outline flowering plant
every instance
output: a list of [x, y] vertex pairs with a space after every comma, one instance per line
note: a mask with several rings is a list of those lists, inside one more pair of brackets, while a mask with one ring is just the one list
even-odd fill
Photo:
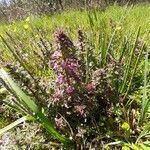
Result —
[[[67, 134], [66, 130], [69, 126], [71, 134], [67, 133], [70, 135], [80, 143], [89, 134], [95, 134], [95, 138], [100, 132], [99, 123], [104, 123], [100, 126], [110, 126], [114, 128], [118, 125], [114, 122], [115, 116], [113, 109], [119, 107], [119, 94], [116, 87], [120, 79], [121, 82], [122, 70], [121, 63], [117, 62], [111, 55], [108, 55], [107, 58], [108, 63], [105, 67], [101, 67], [96, 59], [93, 52], [92, 45], [89, 44], [85, 36], [80, 29], [78, 32], [78, 43], [75, 45], [69, 38], [63, 30], [57, 30], [54, 35], [57, 45], [56, 50], [52, 53], [49, 64], [53, 69], [56, 76], [56, 81], [55, 79], [53, 94], [50, 96], [49, 101], [52, 107], [57, 110], [55, 119], [56, 127], [63, 131]], [[114, 120], [111, 119], [114, 117]], [[118, 106], [114, 105], [118, 104]]]
[[[137, 120], [135, 116], [136, 112], [132, 109], [126, 109], [127, 105], [129, 107], [127, 102], [129, 99], [128, 95], [131, 90], [130, 88], [135, 77], [135, 73], [143, 51], [146, 47], [144, 43], [138, 41], [139, 31], [135, 43], [131, 47], [131, 53], [128, 49], [131, 45], [127, 45], [129, 41], [123, 43], [123, 50], [116, 55], [114, 51], [112, 51], [113, 41], [108, 42], [108, 47], [101, 47], [101, 51], [97, 54], [95, 52], [95, 48], [80, 29], [78, 32], [78, 41], [75, 43], [71, 40], [63, 30], [57, 30], [54, 35], [55, 43], [51, 44], [45, 41], [45, 39], [41, 37], [37, 47], [42, 51], [38, 52], [34, 51], [34, 59], [35, 64], [31, 63], [32, 69], [28, 63], [29, 59], [30, 59], [26, 53], [15, 50], [10, 47], [7, 41], [2, 37], [3, 41], [13, 55], [16, 60], [15, 64], [6, 62], [4, 58], [1, 58], [3, 66], [9, 69], [9, 73], [20, 83], [23, 90], [36, 100], [36, 102], [45, 110], [41, 111], [49, 118], [53, 120], [56, 130], [58, 130], [64, 135], [69, 136], [71, 140], [73, 140], [77, 147], [89, 147], [88, 143], [98, 145], [103, 142], [103, 138], [109, 139], [109, 137], [112, 137], [112, 133], [118, 137], [122, 137], [122, 133], [126, 131], [119, 125], [125, 122], [130, 126], [129, 135], [125, 136], [129, 139], [131, 130], [138, 132]], [[132, 90], [136, 89], [140, 84], [134, 83]], [[64, 138], [57, 134], [57, 138], [64, 142]], [[131, 108], [137, 106], [136, 102], [132, 102]], [[38, 77], [37, 72], [42, 74]], [[7, 33], [9, 37], [13, 38]], [[134, 53], [136, 50], [136, 56]], [[131, 62], [135, 62], [135, 65]], [[25, 109], [25, 111], [29, 111]]]

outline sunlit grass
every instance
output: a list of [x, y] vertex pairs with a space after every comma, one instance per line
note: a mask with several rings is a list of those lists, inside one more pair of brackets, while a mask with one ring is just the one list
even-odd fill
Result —
[[[56, 14], [53, 16], [44, 16], [36, 17], [30, 16], [30, 20], [25, 19], [24, 21], [17, 21], [10, 24], [1, 24], [0, 27], [0, 34], [4, 34], [5, 30], [9, 30], [13, 32], [14, 31], [20, 34], [24, 33], [24, 27], [30, 26], [31, 29], [31, 27], [43, 29], [47, 31], [47, 36], [51, 38], [51, 35], [55, 29], [61, 27], [67, 29], [68, 32], [73, 33], [76, 29], [81, 28], [86, 31], [87, 31], [91, 32], [91, 26], [89, 20], [88, 14], [89, 12], [93, 18], [95, 14], [97, 18], [97, 20], [94, 19], [92, 32], [96, 32], [100, 29], [100, 31], [104, 29], [108, 32], [110, 31], [110, 20], [114, 21], [115, 23], [119, 23], [119, 26], [121, 26], [122, 32], [125, 33], [130, 34], [134, 34], [137, 30], [138, 27], [141, 26], [141, 30], [143, 34], [147, 32], [148, 32], [150, 25], [150, 8], [148, 4], [147, 5], [127, 6], [129, 7], [123, 6], [125, 7], [113, 6], [109, 7], [106, 11], [94, 10], [90, 12], [86, 11], [77, 11], [79, 10], [73, 11], [66, 11], [60, 14]], [[31, 31], [33, 31], [28, 29], [30, 33]], [[76, 35], [72, 35], [73, 37]]]

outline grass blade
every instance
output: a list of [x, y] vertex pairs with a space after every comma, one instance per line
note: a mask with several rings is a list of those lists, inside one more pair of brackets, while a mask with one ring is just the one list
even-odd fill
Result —
[[148, 67], [148, 51], [145, 57], [145, 62], [144, 77], [144, 84], [143, 95], [142, 106], [141, 115], [140, 122], [144, 122], [143, 121], [145, 117], [145, 115], [148, 110], [150, 106], [150, 100], [148, 99], [147, 92], [147, 81]]
[[8, 131], [9, 130], [10, 130], [20, 124], [28, 120], [32, 120], [33, 118], [30, 116], [25, 116], [21, 118], [20, 118], [7, 126], [1, 129], [0, 130], [0, 135], [1, 135]]
[[134, 76], [136, 72], [138, 65], [139, 62], [143, 51], [145, 47], [145, 42], [142, 46], [142, 47], [139, 54], [137, 58], [132, 72], [131, 75], [128, 85], [126, 92], [124, 95], [123, 100], [125, 100], [130, 90]]
[[135, 49], [136, 49], [137, 44], [140, 33], [140, 29], [139, 27], [137, 34], [134, 45], [131, 51], [129, 61], [127, 65], [126, 64], [125, 72], [123, 78], [123, 82], [121, 86], [119, 91], [121, 92], [119, 93], [123, 93], [125, 89], [125, 86], [127, 82], [128, 77], [130, 72], [130, 68], [134, 54]]

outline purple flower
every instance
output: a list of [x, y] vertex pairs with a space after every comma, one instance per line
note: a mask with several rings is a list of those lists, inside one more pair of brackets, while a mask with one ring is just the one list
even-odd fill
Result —
[[63, 62], [62, 67], [63, 67], [69, 71], [71, 71], [76, 72], [78, 68], [77, 61], [74, 59], [68, 58]]
[[53, 65], [53, 69], [57, 70], [60, 66], [59, 67], [58, 63], [55, 62]]
[[75, 111], [81, 115], [82, 117], [85, 113], [85, 110], [86, 106], [84, 105], [78, 105], [76, 106], [75, 107]]
[[56, 81], [57, 84], [61, 84], [64, 83], [65, 78], [63, 74], [60, 73], [58, 76], [57, 80]]
[[61, 117], [59, 118], [55, 118], [55, 123], [57, 128], [61, 129], [65, 126], [64, 123], [63, 118]]
[[68, 94], [72, 94], [74, 91], [74, 87], [70, 86], [68, 88], [67, 86], [66, 93]]
[[72, 58], [67, 58], [62, 64], [62, 68], [64, 68], [67, 72], [69, 76], [73, 77], [76, 81], [80, 81], [81, 72], [80, 74], [81, 70], [80, 72], [80, 67], [77, 60]]

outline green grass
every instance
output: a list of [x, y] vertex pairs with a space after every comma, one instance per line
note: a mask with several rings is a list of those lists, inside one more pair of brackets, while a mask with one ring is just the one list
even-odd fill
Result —
[[[70, 38], [76, 39], [77, 35], [77, 29], [82, 29], [86, 33], [87, 37], [91, 40], [97, 51], [99, 50], [99, 45], [106, 42], [100, 41], [100, 39], [105, 33], [105, 40], [109, 39], [113, 32], [113, 25], [117, 26], [118, 33], [114, 38], [118, 43], [123, 40], [123, 36], [130, 37], [135, 37], [137, 31], [140, 26], [141, 28], [140, 37], [143, 37], [148, 44], [150, 41], [149, 35], [150, 29], [150, 4], [143, 5], [127, 6], [122, 7], [118, 6], [111, 6], [104, 11], [96, 10], [87, 11], [85, 10], [82, 11], [76, 10], [62, 12], [60, 15], [59, 13], [52, 16], [35, 16], [37, 17], [30, 16], [30, 20], [25, 19], [21, 21], [15, 21], [9, 24], [0, 23], [0, 33], [5, 39], [6, 31], [10, 33], [12, 37], [18, 41], [22, 41], [25, 46], [25, 51], [30, 51], [35, 48], [33, 48], [33, 41], [35, 42], [38, 38], [41, 33], [48, 41], [53, 40], [53, 35], [54, 31], [58, 28], [63, 28], [68, 34]], [[0, 51], [6, 51], [6, 47], [4, 47], [0, 39], [0, 47], [1, 47]], [[41, 32], [37, 31], [38, 28]], [[8, 56], [11, 55], [7, 53]], [[106, 46], [107, 44], [103, 45]], [[115, 46], [118, 47], [118, 45]]]
[[[110, 20], [114, 21], [120, 27], [121, 27], [122, 32], [127, 34], [134, 34], [137, 30], [138, 27], [141, 26], [142, 34], [149, 32], [150, 24], [150, 5], [148, 4], [146, 5], [139, 5], [127, 7], [112, 6], [108, 8], [103, 12], [99, 10], [87, 11], [66, 11], [60, 14], [56, 14], [52, 16], [48, 16], [32, 17], [31, 15], [31, 20], [29, 23], [29, 29], [26, 31], [24, 31], [24, 24], [28, 24], [24, 21], [17, 21], [13, 23], [9, 24], [0, 24], [0, 34], [4, 34], [6, 30], [13, 31], [15, 31], [20, 34], [31, 34], [31, 30], [29, 30], [33, 27], [42, 29], [46, 31], [46, 35], [50, 38], [54, 30], [61, 27], [67, 30], [67, 32], [71, 33], [73, 35], [70, 35], [74, 38], [76, 29], [80, 28], [91, 33], [91, 31], [95, 33], [95, 34], [100, 31], [104, 30], [109, 33], [110, 31]], [[91, 16], [92, 23], [90, 22], [89, 15]]]

